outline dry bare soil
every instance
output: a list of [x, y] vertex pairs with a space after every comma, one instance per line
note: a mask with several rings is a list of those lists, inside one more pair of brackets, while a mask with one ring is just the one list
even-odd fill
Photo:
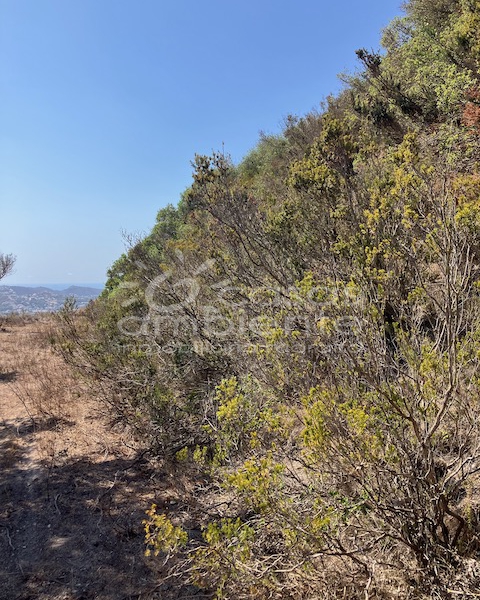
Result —
[[158, 563], [145, 559], [142, 521], [146, 510], [154, 500], [160, 507], [174, 506], [180, 511], [182, 501], [171, 475], [149, 459], [118, 424], [114, 426], [104, 408], [51, 350], [48, 337], [51, 324], [48, 317], [12, 318], [0, 323], [0, 600], [108, 600], [185, 598], [195, 596], [195, 591], [174, 582], [163, 582]]

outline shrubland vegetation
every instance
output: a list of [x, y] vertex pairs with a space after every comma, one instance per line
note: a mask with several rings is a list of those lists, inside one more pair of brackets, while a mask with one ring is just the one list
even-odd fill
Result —
[[319, 112], [287, 119], [280, 135], [263, 135], [255, 149], [237, 166], [222, 154], [195, 157], [193, 182], [177, 206], [160, 210], [151, 234], [138, 241], [111, 267], [105, 293], [80, 317], [65, 309], [59, 347], [70, 362], [89, 375], [95, 389], [153, 450], [185, 471], [205, 476], [203, 539], [190, 535], [183, 523], [150, 509], [145, 525], [149, 552], [171, 559], [172, 573], [187, 573], [194, 584], [224, 598], [469, 598], [480, 589], [480, 82], [480, 2], [476, 0], [410, 0], [404, 16], [393, 21], [383, 34], [383, 54], [359, 49], [360, 72], [345, 78], [345, 89]]

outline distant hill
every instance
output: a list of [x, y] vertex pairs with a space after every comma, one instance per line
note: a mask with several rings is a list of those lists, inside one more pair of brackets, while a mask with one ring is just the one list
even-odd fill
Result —
[[0, 287], [0, 314], [7, 314], [13, 312], [23, 312], [27, 313], [56, 311], [60, 309], [68, 297], [74, 297], [79, 307], [87, 306], [88, 302], [96, 298], [101, 293], [100, 289], [78, 286], [73, 285], [63, 290], [54, 290], [47, 287], [10, 286], [4, 285]]

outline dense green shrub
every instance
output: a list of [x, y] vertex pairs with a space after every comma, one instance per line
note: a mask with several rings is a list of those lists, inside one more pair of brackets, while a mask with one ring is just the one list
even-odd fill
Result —
[[395, 20], [384, 34], [385, 54], [358, 50], [363, 71], [347, 80], [347, 89], [327, 103], [322, 113], [288, 119], [280, 136], [265, 136], [238, 167], [222, 154], [195, 157], [193, 181], [177, 208], [162, 209], [151, 235], [134, 243], [112, 268], [104, 296], [82, 316], [63, 312], [59, 346], [66, 357], [90, 376], [116, 412], [161, 455], [208, 475], [209, 493], [197, 500], [207, 516], [201, 541], [152, 508], [145, 523], [149, 549], [177, 556], [171, 567], [221, 598], [431, 598], [468, 597], [478, 591], [480, 433], [479, 178], [478, 116], [479, 4], [474, 1], [441, 2], [410, 0], [404, 18]]

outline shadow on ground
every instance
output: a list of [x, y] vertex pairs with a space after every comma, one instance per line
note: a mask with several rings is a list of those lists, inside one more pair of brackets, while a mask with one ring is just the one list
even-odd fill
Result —
[[28, 455], [36, 433], [27, 425], [2, 423], [0, 427], [0, 600], [98, 600], [159, 599], [204, 597], [199, 591], [175, 582], [159, 586], [159, 574], [144, 556], [142, 520], [152, 498], [152, 487], [162, 487], [161, 475], [153, 473], [151, 465], [140, 455], [136, 459], [85, 457], [64, 460], [57, 466], [33, 464]]
[[9, 383], [15, 381], [17, 377], [17, 373], [16, 371], [12, 371], [10, 372], [6, 372], [4, 373], [0, 372], [0, 382], [5, 383]]

